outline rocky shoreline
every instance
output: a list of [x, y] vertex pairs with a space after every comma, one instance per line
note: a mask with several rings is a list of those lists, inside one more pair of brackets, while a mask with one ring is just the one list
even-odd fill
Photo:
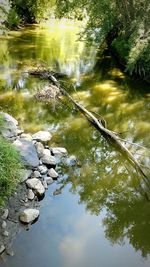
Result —
[[72, 156], [68, 159], [68, 154], [66, 149], [62, 147], [51, 147], [48, 145], [51, 139], [51, 134], [47, 131], [40, 131], [32, 135], [27, 133], [20, 129], [18, 125], [18, 121], [8, 114], [0, 112], [0, 113], [4, 118], [5, 122], [5, 126], [1, 129], [1, 134], [13, 144], [19, 152], [21, 156], [23, 162], [24, 168], [21, 172], [21, 180], [17, 187], [16, 191], [9, 198], [6, 204], [5, 208], [0, 208], [0, 253], [1, 257], [5, 254], [13, 256], [12, 243], [13, 239], [23, 226], [27, 228], [36, 220], [37, 220], [40, 214], [39, 207], [40, 207], [39, 200], [43, 198], [49, 185], [59, 178], [59, 174], [57, 171], [57, 167], [61, 161], [64, 157], [68, 160], [76, 162], [76, 158]]

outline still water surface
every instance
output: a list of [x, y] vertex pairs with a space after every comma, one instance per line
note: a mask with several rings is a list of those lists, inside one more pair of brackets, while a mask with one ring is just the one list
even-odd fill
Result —
[[[1, 64], [0, 83], [0, 107], [2, 111], [8, 112], [18, 119], [21, 126], [28, 132], [35, 132], [42, 129], [49, 129], [53, 134], [51, 146], [63, 146], [67, 148], [70, 155], [75, 155], [80, 163], [78, 166], [68, 166], [62, 164], [58, 171], [66, 175], [60, 175], [59, 182], [52, 185], [47, 192], [46, 196], [41, 203], [41, 215], [37, 223], [27, 231], [22, 230], [14, 241], [15, 256], [6, 259], [2, 266], [21, 267], [27, 266], [54, 267], [96, 267], [100, 266], [105, 267], [145, 267], [150, 266], [150, 204], [141, 193], [139, 186], [141, 179], [134, 169], [101, 137], [71, 105], [65, 102], [48, 104], [36, 102], [33, 97], [36, 90], [48, 86], [47, 82], [31, 77], [26, 72], [33, 67], [44, 66], [66, 74], [70, 77], [69, 81], [74, 85], [74, 89], [70, 88], [70, 92], [75, 99], [92, 111], [100, 114], [105, 118], [109, 129], [123, 133], [120, 138], [125, 138], [140, 145], [148, 148], [147, 150], [140, 147], [134, 147], [127, 143], [128, 147], [143, 164], [149, 165], [150, 133], [150, 87], [144, 83], [130, 80], [117, 66], [114, 59], [107, 52], [96, 66], [96, 46], [89, 47], [83, 42], [78, 40], [81, 27], [78, 23], [67, 21], [52, 21], [50, 25], [36, 26], [30, 26], [20, 31], [12, 32], [7, 36], [0, 39], [1, 44], [0, 57]], [[51, 193], [62, 184], [63, 186], [61, 194], [56, 196]]]

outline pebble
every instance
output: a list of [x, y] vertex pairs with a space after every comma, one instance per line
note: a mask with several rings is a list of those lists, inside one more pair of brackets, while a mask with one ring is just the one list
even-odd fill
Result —
[[3, 236], [8, 237], [9, 236], [9, 232], [5, 230], [3, 233]]
[[45, 178], [44, 176], [44, 182], [45, 180], [48, 185], [49, 185], [53, 183], [53, 179], [50, 177], [46, 176]]
[[29, 189], [28, 192], [28, 196], [27, 196], [29, 200], [33, 200], [35, 196], [34, 191], [33, 193], [32, 189]]
[[34, 177], [37, 178], [41, 177], [41, 175], [39, 171], [34, 171]]
[[4, 244], [3, 246], [2, 244], [0, 247], [0, 254], [2, 254], [4, 252], [5, 248]]
[[50, 168], [49, 172], [48, 170], [48, 175], [53, 178], [57, 178], [58, 177], [58, 173], [52, 168]]
[[48, 170], [48, 168], [44, 165], [40, 165], [42, 166], [38, 166], [38, 171], [42, 174], [46, 174]]
[[6, 221], [3, 221], [2, 224], [2, 229], [4, 229], [8, 226], [7, 225]]
[[13, 250], [11, 248], [7, 247], [6, 250], [6, 254], [10, 256], [14, 256], [15, 254]]
[[4, 220], [6, 220], [7, 219], [9, 214], [9, 210], [7, 209], [5, 209], [2, 216], [0, 217]]

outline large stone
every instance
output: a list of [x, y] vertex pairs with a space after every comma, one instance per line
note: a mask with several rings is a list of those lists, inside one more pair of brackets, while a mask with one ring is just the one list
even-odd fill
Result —
[[47, 131], [40, 131], [32, 135], [32, 139], [35, 140], [43, 142], [48, 142], [51, 138], [52, 137], [50, 133]]
[[48, 169], [45, 165], [40, 165], [42, 166], [38, 166], [38, 168], [37, 168], [40, 173], [42, 174], [46, 174]]
[[20, 213], [19, 218], [21, 222], [26, 223], [30, 223], [32, 222], [39, 217], [39, 210], [35, 209], [26, 209]]
[[32, 136], [30, 134], [22, 133], [20, 137], [26, 140], [32, 141]]
[[50, 157], [51, 155], [51, 153], [49, 149], [44, 149], [42, 153], [42, 157], [46, 156]]
[[44, 148], [44, 147], [42, 143], [41, 142], [37, 142], [35, 145], [37, 152], [40, 158], [43, 154]]
[[67, 150], [65, 148], [61, 147], [53, 147], [54, 148], [51, 148], [52, 153], [54, 156], [63, 157], [61, 156], [66, 156], [67, 154]]
[[43, 155], [41, 159], [43, 164], [54, 166], [56, 165], [56, 160], [54, 156], [52, 156], [44, 155], [44, 157]]
[[18, 135], [19, 131], [18, 126], [18, 121], [8, 114], [3, 112], [0, 112], [0, 115], [4, 118], [4, 122], [5, 122], [1, 130], [2, 135], [6, 138], [11, 138]]
[[52, 168], [50, 168], [49, 172], [48, 170], [48, 175], [53, 178], [57, 178], [58, 177], [58, 173]]
[[39, 195], [43, 195], [45, 193], [45, 189], [40, 180], [36, 178], [31, 178], [33, 179], [28, 179], [26, 182], [27, 186], [32, 189], [34, 189], [37, 194]]
[[24, 139], [19, 139], [13, 142], [13, 143], [19, 152], [20, 152], [21, 158], [23, 161], [25, 165], [26, 166], [30, 168], [33, 168], [38, 166], [39, 164], [39, 160], [36, 149], [35, 148], [35, 147], [32, 142]]

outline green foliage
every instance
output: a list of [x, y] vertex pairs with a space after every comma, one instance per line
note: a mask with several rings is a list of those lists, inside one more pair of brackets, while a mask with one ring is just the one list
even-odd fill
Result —
[[11, 9], [10, 9], [7, 20], [7, 23], [6, 23], [9, 29], [10, 28], [15, 28], [19, 26], [17, 25], [19, 25], [21, 21], [15, 9], [13, 8]]
[[87, 26], [84, 32], [88, 41], [93, 41], [93, 38], [101, 46], [105, 40], [109, 47], [113, 47], [121, 58], [121, 62], [123, 62], [126, 68], [126, 71], [130, 73], [131, 75], [135, 74], [139, 76], [144, 79], [150, 76], [150, 68], [149, 64], [150, 56], [150, 11], [150, 2], [147, 0], [112, 0], [95, 0], [91, 1], [83, 0], [75, 1], [77, 0], [68, 0], [64, 1], [60, 0], [57, 0], [57, 13], [60, 17], [63, 16], [70, 16], [70, 14], [77, 14], [82, 10], [86, 16], [88, 20]]
[[[6, 140], [1, 136], [0, 137], [0, 207], [3, 203], [4, 205], [5, 198], [9, 196], [16, 187], [20, 179], [20, 173], [22, 166], [21, 160], [18, 152], [13, 146], [13, 145]], [[2, 116], [0, 116], [0, 129], [2, 128], [5, 122]]]
[[39, 22], [48, 16], [53, 7], [55, 3], [55, 0], [50, 0], [52, 1], [46, 0], [33, 0], [35, 1], [29, 0], [12, 0], [12, 6], [23, 21], [29, 23]]

